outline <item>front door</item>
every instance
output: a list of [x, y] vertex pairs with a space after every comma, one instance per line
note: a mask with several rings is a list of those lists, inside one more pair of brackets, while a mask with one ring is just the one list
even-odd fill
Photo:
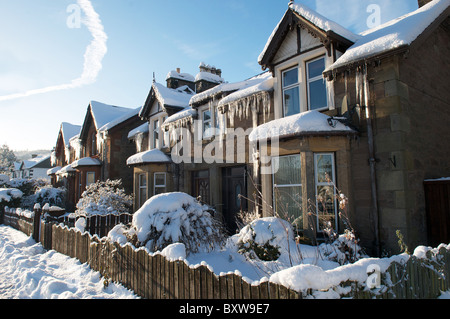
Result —
[[[239, 211], [247, 211], [248, 207], [247, 199], [247, 189], [246, 166], [235, 167], [223, 168], [222, 172], [223, 180], [223, 215], [226, 228], [232, 235], [237, 231], [236, 216]], [[245, 198], [239, 196], [241, 195]]]

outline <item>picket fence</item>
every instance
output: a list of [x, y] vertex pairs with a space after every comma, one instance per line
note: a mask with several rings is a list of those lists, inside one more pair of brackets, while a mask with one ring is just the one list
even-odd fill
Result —
[[[112, 281], [121, 284], [143, 298], [154, 299], [294, 299], [313, 298], [318, 291], [311, 289], [299, 292], [268, 281], [251, 284], [235, 273], [217, 276], [204, 265], [192, 267], [180, 260], [170, 261], [158, 253], [152, 254], [143, 249], [136, 249], [131, 244], [123, 245], [109, 241], [106, 237], [101, 238], [58, 223], [41, 221], [39, 228], [35, 227], [32, 219], [21, 216], [14, 217], [4, 214], [4, 223], [22, 231], [41, 228], [38, 236], [32, 234], [48, 250], [53, 250], [77, 259], [82, 263], [87, 263], [92, 269], [100, 272], [105, 279], [105, 285]], [[443, 246], [437, 254], [427, 259], [419, 259], [413, 256], [404, 264], [393, 262], [385, 273], [381, 273], [381, 285], [371, 290], [360, 283], [348, 281], [332, 288], [344, 298], [363, 299], [381, 298], [386, 299], [425, 299], [438, 297], [442, 291], [450, 290], [450, 251]]]

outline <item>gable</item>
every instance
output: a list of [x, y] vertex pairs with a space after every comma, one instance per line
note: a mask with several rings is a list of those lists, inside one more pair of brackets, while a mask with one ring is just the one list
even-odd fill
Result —
[[297, 27], [289, 31], [281, 44], [272, 61], [273, 64], [277, 64], [294, 56], [300, 54], [304, 53], [310, 50], [315, 49], [323, 45], [318, 37], [314, 37], [306, 28], [302, 28], [298, 25]]

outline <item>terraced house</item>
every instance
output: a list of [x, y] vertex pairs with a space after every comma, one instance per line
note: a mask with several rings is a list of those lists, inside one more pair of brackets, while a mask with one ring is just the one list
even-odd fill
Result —
[[[274, 29], [258, 59], [264, 73], [233, 83], [225, 82], [220, 69], [201, 63], [196, 77], [178, 70], [167, 73], [165, 85], [154, 81], [142, 108], [128, 109], [91, 102], [79, 135], [71, 139], [68, 160], [58, 162], [67, 177], [74, 176], [75, 200], [86, 185], [98, 179], [121, 178], [127, 190], [135, 195], [134, 209], [138, 210], [147, 199], [160, 193], [178, 191], [189, 193], [213, 207], [217, 217], [223, 220], [230, 233], [236, 232], [240, 217], [253, 213], [263, 216], [279, 215], [292, 223], [299, 234], [312, 241], [320, 241], [329, 230], [340, 232], [352, 226], [369, 254], [394, 253], [398, 251], [396, 232], [400, 229], [409, 247], [450, 241], [450, 219], [443, 187], [449, 183], [440, 177], [450, 176], [450, 151], [442, 139], [450, 135], [450, 117], [448, 81], [450, 77], [450, 0], [419, 1], [420, 9], [358, 35], [304, 6], [291, 1], [286, 12]], [[57, 145], [56, 154], [63, 154], [67, 143], [63, 144]]]

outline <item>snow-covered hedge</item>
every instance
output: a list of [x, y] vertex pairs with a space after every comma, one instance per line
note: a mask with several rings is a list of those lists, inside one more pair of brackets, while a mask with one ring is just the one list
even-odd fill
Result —
[[98, 181], [88, 186], [86, 190], [83, 193], [81, 198], [77, 204], [77, 209], [75, 213], [78, 216], [101, 215], [114, 214], [129, 213], [132, 205], [132, 197], [126, 194], [124, 190], [121, 186], [121, 180], [108, 180], [106, 181]]
[[150, 252], [160, 251], [171, 244], [176, 243], [181, 243], [185, 245], [186, 250], [186, 254], [202, 251], [209, 251], [220, 247], [225, 240], [222, 224], [211, 215], [212, 210], [209, 206], [200, 204], [196, 199], [189, 195], [184, 193], [175, 192], [157, 195], [151, 198], [134, 214], [131, 228], [127, 229], [122, 226], [117, 227], [110, 232], [109, 237], [113, 240], [123, 244], [126, 238], [138, 247], [145, 246]]
[[241, 229], [241, 231], [230, 239], [239, 247], [239, 252], [253, 259], [257, 257], [261, 260], [268, 261], [278, 260], [280, 256], [285, 257], [291, 254], [290, 249], [295, 249], [294, 232], [293, 234], [292, 226], [286, 221], [282, 219], [274, 217], [267, 217], [254, 220], [248, 225]]
[[20, 204], [21, 199], [23, 195], [23, 194], [20, 190], [13, 188], [0, 188], [0, 209], [2, 210], [6, 207], [18, 207]]

